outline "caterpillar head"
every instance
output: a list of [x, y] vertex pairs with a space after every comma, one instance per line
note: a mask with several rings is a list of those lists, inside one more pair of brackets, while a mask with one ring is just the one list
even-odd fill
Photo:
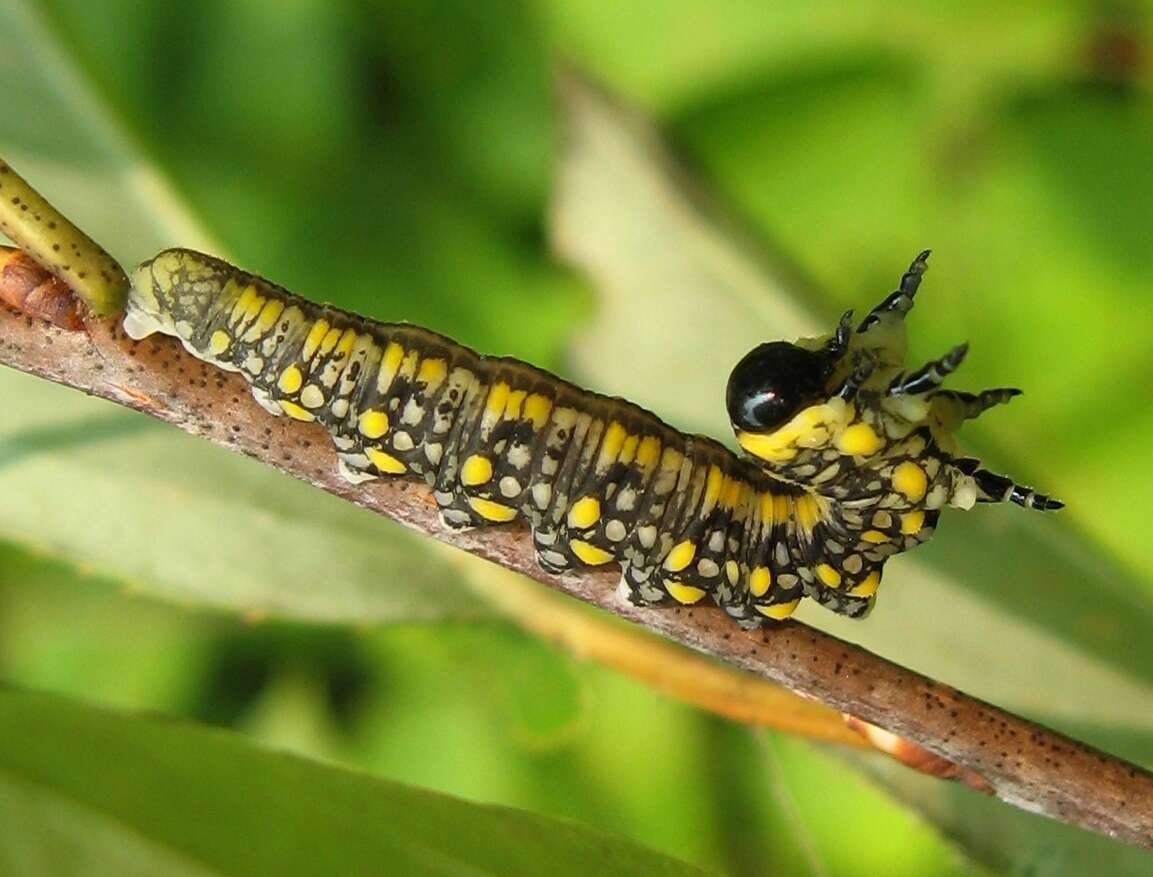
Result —
[[888, 509], [934, 511], [946, 505], [969, 508], [977, 501], [1012, 501], [1024, 506], [1045, 509], [1061, 507], [1058, 502], [980, 468], [974, 460], [959, 457], [953, 434], [963, 421], [1020, 393], [1006, 387], [974, 394], [942, 389], [942, 382], [962, 363], [968, 347], [963, 344], [916, 370], [905, 370], [905, 315], [911, 310], [929, 251], [919, 254], [897, 288], [854, 328], [849, 311], [828, 338], [791, 343], [778, 341], [760, 345], [738, 362], [729, 379], [725, 401], [739, 445], [774, 476], [829, 498]]

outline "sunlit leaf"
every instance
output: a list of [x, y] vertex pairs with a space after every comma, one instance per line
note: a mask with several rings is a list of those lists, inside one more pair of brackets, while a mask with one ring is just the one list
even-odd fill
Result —
[[[449, 614], [476, 614], [480, 603], [454, 584], [454, 576], [416, 537], [333, 498], [130, 412], [7, 370], [1, 370], [0, 391], [8, 412], [0, 426], [0, 530], [7, 538], [150, 593], [190, 605], [208, 606], [252, 614], [363, 622], [434, 618]], [[121, 131], [31, 5], [20, 0], [0, 7], [0, 31], [11, 50], [0, 65], [9, 110], [0, 119], [0, 150], [50, 196], [64, 194], [56, 203], [128, 265], [172, 243], [218, 251], [148, 160]]]

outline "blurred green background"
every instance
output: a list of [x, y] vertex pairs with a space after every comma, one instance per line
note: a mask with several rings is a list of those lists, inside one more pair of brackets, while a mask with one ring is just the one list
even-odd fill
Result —
[[[741, 0], [419, 2], [415, 0], [205, 0], [195, 6], [116, 0], [22, 0], [0, 19], [0, 84], [10, 111], [0, 123], [0, 148], [37, 185], [36, 163], [57, 172], [47, 193], [125, 259], [145, 258], [154, 244], [182, 244], [176, 221], [146, 238], [132, 236], [134, 206], [92, 199], [87, 183], [107, 165], [145, 191], [162, 178], [215, 244], [234, 261], [303, 293], [383, 318], [417, 321], [487, 352], [512, 354], [610, 391], [635, 394], [685, 427], [722, 433], [721, 387], [699, 396], [677, 384], [629, 386], [630, 342], [598, 371], [587, 364], [622, 293], [562, 264], [548, 249], [550, 193], [563, 143], [552, 86], [555, 62], [572, 61], [660, 124], [689, 170], [747, 242], [772, 254], [773, 306], [798, 306], [828, 324], [841, 309], [874, 304], [922, 246], [935, 251], [913, 327], [913, 356], [928, 358], [967, 338], [973, 347], [959, 386], [1022, 385], [1027, 396], [968, 429], [967, 444], [1069, 504], [1059, 521], [1023, 521], [1016, 510], [982, 510], [977, 524], [951, 520], [868, 623], [832, 628], [932, 675], [1153, 764], [1153, 567], [1147, 509], [1153, 494], [1153, 110], [1150, 7], [1134, 3], [778, 3]], [[349, 618], [348, 612], [238, 612], [236, 604], [152, 586], [148, 574], [54, 537], [71, 473], [39, 507], [24, 502], [44, 477], [38, 469], [0, 500], [18, 511], [0, 524], [0, 677], [9, 683], [231, 727], [260, 740], [454, 794], [570, 817], [728, 874], [1077, 873], [1097, 856], [1117, 855], [1114, 873], [1141, 873], [1142, 863], [1114, 845], [870, 764], [851, 772], [836, 752], [718, 720], [527, 637], [472, 602], [330, 626], [276, 616]], [[658, 329], [662, 290], [656, 283], [626, 291], [647, 310], [615, 331], [645, 335], [668, 363], [722, 374], [745, 350], [709, 321], [736, 307], [734, 289], [718, 289], [703, 311], [679, 314], [697, 336], [687, 350]], [[5, 373], [3, 388], [44, 421], [0, 421], [0, 469], [12, 463], [18, 428], [51, 423], [63, 392]], [[210, 527], [167, 560], [166, 576], [194, 579], [215, 548]], [[79, 432], [53, 446], [43, 471], [85, 468], [97, 436]], [[168, 453], [168, 431], [138, 418], [124, 430]], [[685, 242], [672, 238], [639, 261], [675, 257]], [[206, 449], [203, 473], [237, 465]], [[452, 594], [452, 573], [437, 568], [438, 586]], [[67, 513], [89, 501], [78, 488]]]

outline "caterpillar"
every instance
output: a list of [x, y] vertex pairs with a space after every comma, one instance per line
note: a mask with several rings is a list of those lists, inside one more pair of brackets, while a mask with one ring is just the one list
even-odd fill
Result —
[[617, 563], [624, 594], [636, 604], [696, 603], [708, 597], [745, 628], [789, 617], [805, 596], [836, 612], [859, 618], [872, 609], [886, 560], [929, 539], [944, 507], [1008, 501], [1040, 511], [1063, 505], [958, 454], [952, 434], [963, 422], [1020, 393], [1003, 387], [973, 394], [941, 387], [965, 356], [965, 344], [916, 370], [904, 370], [905, 323], [927, 265], [928, 250], [918, 255], [895, 289], [854, 328], [849, 311], [827, 338], [761, 344], [737, 363], [727, 384], [726, 405], [743, 457], [711, 438], [679, 432], [636, 404], [585, 390], [515, 358], [485, 356], [432, 331], [405, 323], [382, 323], [306, 299], [209, 255], [173, 248], [140, 265], [134, 275], [123, 328], [135, 340], [156, 332], [173, 335], [196, 357], [245, 377], [256, 400], [272, 414], [321, 423], [331, 434], [344, 478], [355, 483], [384, 476], [421, 476], [432, 489], [443, 522], [451, 529], [527, 521], [540, 565], [550, 573]]

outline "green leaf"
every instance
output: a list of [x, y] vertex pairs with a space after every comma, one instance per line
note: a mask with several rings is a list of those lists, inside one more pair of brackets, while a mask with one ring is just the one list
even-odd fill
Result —
[[[184, 603], [245, 613], [333, 621], [377, 622], [478, 614], [481, 604], [456, 583], [457, 576], [419, 538], [330, 496], [140, 416], [6, 369], [0, 372], [0, 396], [9, 407], [0, 434], [0, 530], [8, 539], [154, 595]], [[20, 0], [0, 8], [0, 31], [14, 54], [0, 72], [10, 108], [0, 120], [0, 150], [46, 194], [65, 193], [58, 205], [128, 264], [172, 243], [220, 252], [169, 189], [158, 169], [120, 132], [95, 94], [30, 5]]]
[[[802, 608], [800, 618], [952, 685], [1146, 763], [1153, 763], [1153, 656], [1145, 645], [1153, 639], [1153, 613], [1146, 595], [1113, 560], [1069, 527], [1067, 515], [1042, 517], [1013, 507], [947, 514], [932, 544], [890, 564], [878, 609], [865, 623], [844, 619], [810, 605]], [[824, 331], [831, 329], [834, 310], [811, 292], [803, 293], [785, 272], [750, 248], [683, 173], [673, 169], [662, 143], [641, 117], [574, 77], [566, 83], [567, 149], [553, 210], [554, 236], [562, 253], [590, 275], [602, 296], [602, 314], [577, 346], [575, 358], [584, 381], [602, 391], [639, 399], [684, 427], [728, 435], [721, 402], [728, 368], [752, 345], [766, 339], [816, 333], [823, 323], [801, 309], [829, 311]], [[1015, 858], [1040, 860], [1053, 831], [1066, 832], [1075, 848], [1081, 833], [1026, 816]], [[957, 793], [992, 824], [1005, 817], [1005, 804]], [[913, 323], [914, 334], [932, 303], [936, 274], [929, 273]], [[897, 262], [890, 280], [857, 306], [868, 306], [885, 294], [905, 266]], [[637, 367], [619, 368], [623, 350], [640, 352]], [[943, 826], [952, 826], [947, 808], [931, 811]]]
[[702, 872], [626, 841], [566, 822], [505, 808], [473, 804], [306, 760], [260, 749], [231, 734], [203, 730], [163, 720], [115, 714], [44, 695], [0, 691], [0, 823], [0, 871], [27, 875], [71, 873], [158, 873], [253, 875], [405, 873], [410, 874], [690, 874]]
[[482, 604], [457, 582], [459, 575], [422, 539], [396, 525], [253, 462], [139, 416], [24, 375], [4, 371], [0, 376], [0, 391], [12, 406], [0, 443], [0, 528], [9, 538], [126, 583], [140, 591], [180, 602], [246, 613], [331, 621], [376, 622], [477, 614]]

